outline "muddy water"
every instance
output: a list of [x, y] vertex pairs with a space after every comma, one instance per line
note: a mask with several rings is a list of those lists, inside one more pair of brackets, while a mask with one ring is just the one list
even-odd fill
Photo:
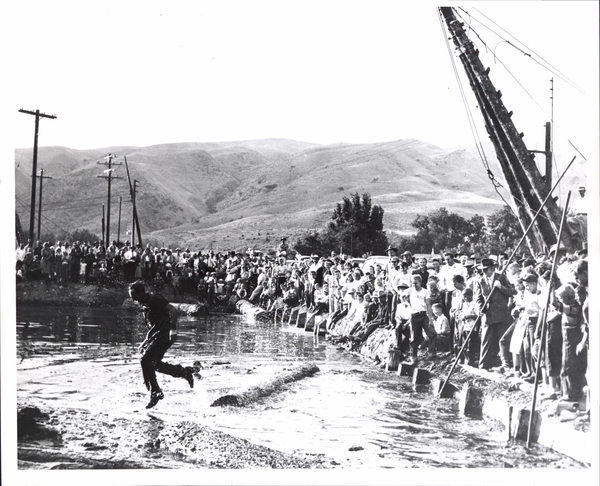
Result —
[[[539, 447], [528, 450], [519, 445], [507, 444], [505, 429], [495, 421], [469, 419], [459, 414], [457, 400], [437, 399], [428, 386], [413, 386], [408, 379], [379, 370], [372, 364], [300, 329], [279, 324], [251, 322], [235, 314], [196, 319], [183, 316], [179, 323], [179, 339], [164, 358], [168, 361], [189, 364], [199, 361], [204, 364], [203, 377], [192, 390], [172, 378], [158, 376], [167, 397], [147, 416], [167, 421], [194, 421], [284, 452], [305, 451], [322, 454], [343, 466], [394, 467], [581, 467], [577, 462]], [[17, 311], [17, 340], [20, 345], [65, 345], [62, 347], [93, 346], [114, 349], [129, 357], [144, 337], [145, 330], [139, 314], [131, 310], [115, 309], [20, 307]], [[287, 386], [282, 392], [244, 408], [218, 408], [209, 406], [219, 396], [239, 387], [256, 384], [282, 370], [302, 361], [316, 362], [321, 373]], [[117, 415], [139, 414], [147, 393], [141, 384], [137, 362], [127, 360], [112, 363], [111, 394], [102, 404], [103, 411]], [[64, 401], [53, 400], [54, 406], [94, 407], [94, 403], [79, 387]], [[79, 367], [64, 371], [63, 382], [74, 383]], [[36, 382], [32, 379], [20, 381], [19, 394], [26, 394]], [[90, 395], [105, 394], [104, 387], [94, 381], [95, 390]], [[94, 372], [89, 366], [87, 373], [92, 377]], [[106, 377], [104, 370], [98, 377]]]

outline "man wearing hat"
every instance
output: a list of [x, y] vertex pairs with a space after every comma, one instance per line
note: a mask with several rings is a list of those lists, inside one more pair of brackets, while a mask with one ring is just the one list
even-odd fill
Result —
[[391, 245], [389, 245], [386, 250], [386, 253], [390, 259], [394, 256], [398, 256], [398, 249], [394, 247]]
[[481, 331], [481, 343], [479, 367], [488, 370], [492, 368], [494, 359], [499, 353], [499, 340], [511, 325], [511, 313], [508, 306], [509, 298], [516, 293], [506, 275], [496, 272], [494, 259], [484, 258], [481, 263], [483, 274], [476, 280], [474, 292], [476, 301], [482, 314]]
[[281, 255], [284, 252], [286, 252], [286, 255], [289, 251], [289, 247], [287, 243], [287, 239], [286, 237], [282, 237], [278, 246], [277, 253], [277, 255]]

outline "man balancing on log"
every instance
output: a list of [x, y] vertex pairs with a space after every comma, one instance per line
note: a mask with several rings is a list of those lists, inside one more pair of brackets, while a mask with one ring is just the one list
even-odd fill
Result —
[[177, 310], [163, 296], [146, 292], [142, 281], [138, 280], [129, 285], [129, 294], [133, 300], [141, 304], [145, 322], [148, 328], [148, 332], [144, 341], [139, 347], [141, 355], [141, 364], [145, 386], [151, 393], [150, 401], [145, 408], [152, 408], [165, 396], [157, 383], [156, 371], [176, 377], [184, 378], [192, 389], [194, 385], [194, 374], [195, 368], [178, 365], [173, 365], [162, 361], [164, 355], [175, 340], [177, 333]]

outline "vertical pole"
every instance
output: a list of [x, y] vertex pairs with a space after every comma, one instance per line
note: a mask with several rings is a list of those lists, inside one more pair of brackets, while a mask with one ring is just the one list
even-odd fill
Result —
[[105, 248], [108, 248], [109, 244], [110, 222], [110, 215], [111, 193], [111, 186], [112, 172], [111, 170], [112, 154], [109, 154], [108, 157], [108, 191], [107, 210], [106, 231], [105, 244]]
[[39, 127], [39, 118], [40, 114], [39, 110], [35, 110], [35, 120], [34, 143], [33, 154], [32, 177], [31, 202], [30, 209], [30, 214], [29, 237], [33, 243], [34, 240], [34, 229], [35, 209], [37, 168], [38, 137]]
[[134, 246], [135, 238], [135, 225], [136, 205], [135, 201], [136, 197], [136, 194], [137, 180], [133, 180], [132, 199], [133, 204], [132, 219], [132, 223], [131, 240], [131, 244], [132, 248]]
[[118, 231], [117, 237], [117, 241], [120, 241], [120, 235], [121, 217], [122, 200], [122, 196], [120, 196], [119, 199], [119, 209], [118, 226], [117, 233]]
[[[38, 221], [37, 236], [39, 240], [41, 236], [41, 225], [42, 203], [42, 199], [43, 175], [44, 171], [45, 170], [41, 169], [40, 180], [39, 198], [38, 215]], [[32, 239], [32, 244], [33, 242], [33, 237]]]
[[102, 241], [105, 241], [105, 206], [106, 205], [102, 204]]
[[545, 169], [546, 187], [549, 192], [552, 187], [552, 161], [551, 138], [551, 122], [547, 122], [545, 126], [546, 127], [545, 148]]
[[30, 204], [30, 216], [29, 237], [33, 243], [34, 237], [35, 202], [36, 194], [37, 161], [38, 142], [39, 124], [40, 117], [46, 118], [55, 119], [56, 115], [48, 115], [37, 110], [35, 112], [22, 109], [19, 109], [19, 112], [34, 115], [35, 117], [34, 146], [33, 152], [32, 175], [31, 206]]

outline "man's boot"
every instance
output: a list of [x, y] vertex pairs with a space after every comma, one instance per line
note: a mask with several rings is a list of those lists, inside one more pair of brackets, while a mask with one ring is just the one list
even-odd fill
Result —
[[164, 396], [163, 392], [159, 389], [158, 391], [155, 391], [151, 393], [150, 401], [149, 402], [146, 407], [148, 409], [152, 408], [157, 404], [159, 400], [163, 400]]

